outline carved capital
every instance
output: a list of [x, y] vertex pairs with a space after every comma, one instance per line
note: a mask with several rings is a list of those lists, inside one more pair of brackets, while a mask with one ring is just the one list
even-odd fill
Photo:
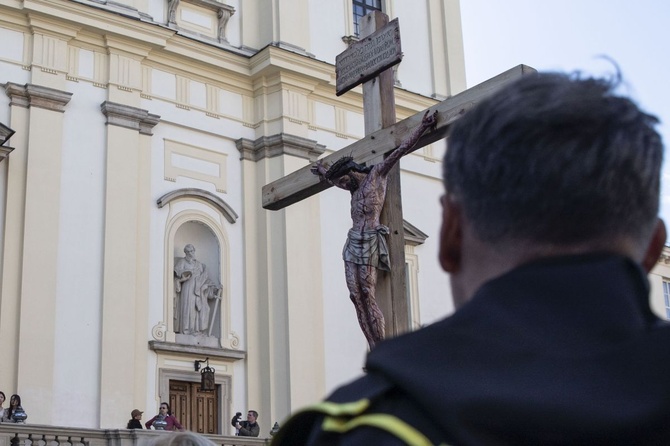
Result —
[[69, 102], [72, 96], [72, 93], [35, 85], [27, 84], [26, 87], [31, 107], [37, 107], [60, 112], [65, 112], [65, 107]]
[[270, 158], [283, 155], [290, 155], [306, 159], [314, 163], [325, 150], [325, 145], [319, 144], [316, 141], [305, 138], [282, 133], [270, 136], [264, 136], [254, 141], [243, 138], [236, 141], [237, 148], [240, 152], [242, 160], [258, 161], [265, 158]]
[[72, 96], [72, 93], [32, 84], [20, 85], [8, 82], [5, 86], [5, 90], [11, 101], [10, 104], [27, 108], [32, 107], [36, 107], [63, 113]]
[[106, 101], [101, 104], [101, 111], [106, 116], [108, 125], [114, 125], [131, 129], [136, 130], [141, 134], [152, 135], [152, 130], [154, 126], [160, 122], [160, 116], [150, 113], [146, 110], [126, 105]]

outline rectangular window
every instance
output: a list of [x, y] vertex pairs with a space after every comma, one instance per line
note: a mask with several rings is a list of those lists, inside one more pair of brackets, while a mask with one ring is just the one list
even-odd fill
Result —
[[356, 36], [360, 36], [360, 29], [361, 31], [360, 22], [362, 17], [375, 10], [382, 11], [381, 0], [353, 0], [353, 8], [354, 32]]
[[666, 312], [666, 318], [670, 320], [670, 281], [664, 280], [663, 281], [663, 293]]

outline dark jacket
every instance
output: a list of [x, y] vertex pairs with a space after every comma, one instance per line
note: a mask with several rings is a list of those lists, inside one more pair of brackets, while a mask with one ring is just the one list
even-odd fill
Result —
[[143, 427], [140, 421], [134, 418], [129, 420], [127, 425], [127, 429], [143, 429]]
[[367, 356], [367, 376], [339, 389], [327, 399], [338, 404], [318, 405], [291, 418], [275, 437], [275, 445], [298, 444], [362, 445], [367, 444], [440, 444], [464, 445], [583, 444], [595, 445], [670, 444], [670, 324], [653, 316], [648, 303], [649, 287], [645, 274], [636, 263], [621, 257], [605, 255], [560, 257], [525, 265], [483, 285], [469, 302], [447, 319], [413, 333], [382, 343]]
[[[241, 428], [239, 430], [238, 436], [243, 436], [258, 437], [260, 433], [260, 428], [257, 422], [251, 423], [247, 421], [240, 421]], [[237, 417], [234, 417], [231, 422], [232, 426], [236, 426], [237, 421]]]

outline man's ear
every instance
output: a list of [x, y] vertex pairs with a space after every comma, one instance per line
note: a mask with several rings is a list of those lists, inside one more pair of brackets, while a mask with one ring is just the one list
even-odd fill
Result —
[[665, 225], [662, 219], [658, 218], [654, 231], [642, 261], [642, 266], [648, 274], [653, 269], [662, 252], [666, 240], [667, 234]]
[[443, 270], [449, 273], [455, 273], [459, 271], [461, 266], [462, 232], [462, 212], [461, 207], [446, 195], [444, 195], [441, 200], [443, 209], [441, 230], [440, 237], [440, 245], [439, 260]]

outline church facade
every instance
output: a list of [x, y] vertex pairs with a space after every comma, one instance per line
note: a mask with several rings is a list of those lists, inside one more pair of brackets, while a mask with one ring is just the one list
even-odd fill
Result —
[[[0, 0], [0, 391], [20, 394], [30, 423], [89, 428], [124, 428], [132, 409], [144, 410], [146, 422], [165, 400], [189, 430], [230, 435], [232, 414], [257, 409], [263, 436], [292, 411], [325, 397], [332, 389], [361, 373], [367, 347], [345, 284], [341, 252], [350, 224], [348, 193], [332, 188], [276, 212], [261, 208], [262, 187], [364, 137], [362, 88], [336, 97], [335, 57], [359, 38], [359, 17], [376, 8], [399, 20], [404, 58], [394, 70], [397, 119], [406, 118], [466, 89], [459, 0], [413, 2], [333, 0]], [[405, 157], [401, 163], [408, 317], [411, 329], [430, 323], [453, 311], [446, 277], [437, 264], [443, 142], [436, 142]], [[665, 256], [653, 278], [654, 308], [663, 315], [669, 307], [664, 277], [670, 277]], [[213, 390], [202, 390], [201, 369], [214, 368]]]
[[[131, 409], [140, 408], [148, 420], [166, 400], [188, 428], [207, 433], [231, 434], [230, 418], [238, 411], [257, 410], [264, 434], [295, 409], [323, 398], [330, 390], [360, 373], [367, 348], [346, 289], [340, 252], [350, 225], [348, 193], [330, 189], [277, 212], [261, 208], [261, 187], [364, 137], [361, 86], [337, 98], [335, 91], [335, 57], [358, 39], [360, 16], [377, 7], [400, 22], [404, 60], [394, 71], [397, 118], [404, 119], [466, 88], [458, 1], [396, 2], [277, 0], [76, 0], [0, 0], [0, 149], [0, 255], [2, 259], [0, 299], [0, 391], [20, 394], [30, 423], [91, 428], [124, 428]], [[442, 142], [419, 149], [401, 163], [410, 326], [419, 327], [451, 311], [446, 279], [436, 263]], [[202, 391], [198, 368], [214, 368], [214, 391]]]

